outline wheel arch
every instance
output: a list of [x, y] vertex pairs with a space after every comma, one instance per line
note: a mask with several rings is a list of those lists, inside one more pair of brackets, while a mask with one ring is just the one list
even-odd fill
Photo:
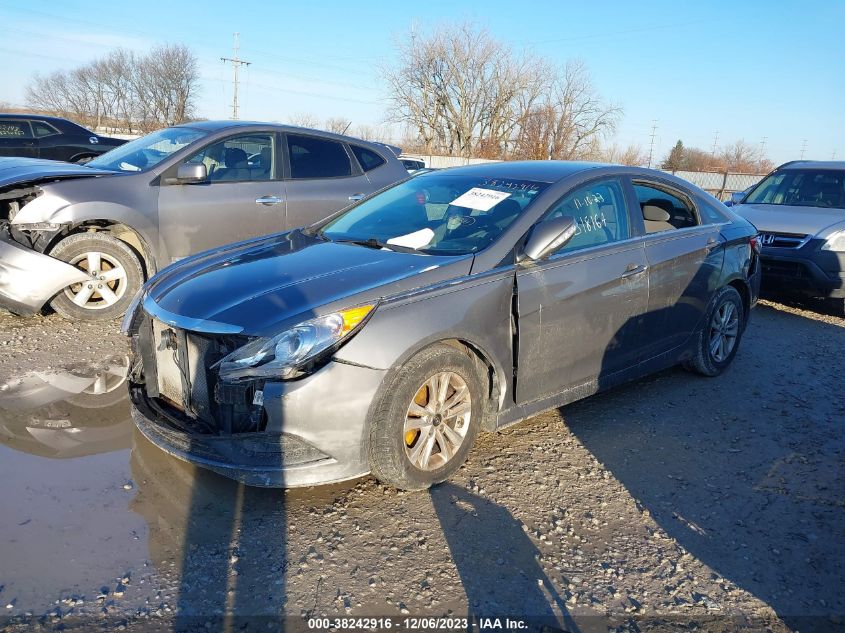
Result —
[[49, 254], [59, 242], [69, 236], [89, 232], [105, 232], [127, 244], [137, 255], [142, 266], [145, 278], [149, 279], [157, 270], [157, 263], [149, 242], [139, 231], [119, 221], [106, 219], [88, 219], [71, 225], [65, 230], [55, 236], [45, 250], [45, 254]]

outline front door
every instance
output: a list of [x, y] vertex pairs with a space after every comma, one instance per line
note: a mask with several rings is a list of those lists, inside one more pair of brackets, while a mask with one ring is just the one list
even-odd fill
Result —
[[24, 120], [0, 119], [0, 156], [31, 157], [37, 157], [37, 142], [33, 135], [29, 122]]
[[667, 185], [655, 181], [637, 180], [633, 186], [643, 215], [646, 234], [644, 242], [649, 268], [649, 306], [643, 322], [643, 335], [648, 344], [643, 347], [642, 361], [676, 349], [689, 339], [703, 317], [709, 301], [719, 280], [724, 256], [723, 242], [718, 224], [711, 224], [699, 214], [692, 200]]
[[307, 225], [327, 217], [373, 191], [374, 187], [352, 159], [344, 143], [316, 136], [288, 133], [286, 137], [290, 176], [286, 183], [288, 196], [287, 221], [289, 228]]
[[601, 387], [603, 379], [637, 364], [639, 356], [639, 318], [646, 310], [648, 299], [648, 267], [641, 238], [633, 237], [622, 182], [612, 177], [579, 186], [554, 206], [544, 220], [562, 216], [574, 217], [578, 232], [567, 244], [545, 261], [523, 265], [517, 271], [518, 335], [516, 394], [518, 403], [526, 403], [597, 379]]
[[254, 132], [230, 137], [207, 145], [184, 162], [205, 164], [208, 176], [206, 182], [193, 184], [165, 184], [174, 174], [179, 165], [175, 165], [163, 175], [159, 195], [160, 238], [164, 250], [173, 261], [194, 253], [229, 243], [285, 230], [286, 192], [278, 166], [277, 135], [272, 132]]

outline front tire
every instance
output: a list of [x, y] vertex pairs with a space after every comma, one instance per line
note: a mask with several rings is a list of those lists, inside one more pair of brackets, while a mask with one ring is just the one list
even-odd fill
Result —
[[422, 490], [447, 479], [463, 465], [479, 432], [486, 404], [476, 360], [449, 345], [438, 344], [420, 352], [403, 366], [383, 391], [384, 395], [371, 423], [368, 448], [371, 473], [382, 482], [407, 490]]
[[729, 366], [736, 354], [746, 322], [742, 300], [736, 289], [730, 286], [725, 286], [717, 292], [712, 301], [694, 342], [693, 356], [684, 363], [685, 369], [710, 377], [718, 376]]
[[50, 306], [59, 314], [68, 320], [91, 321], [114, 319], [123, 315], [132, 299], [143, 284], [143, 272], [139, 259], [132, 248], [124, 242], [108, 234], [97, 232], [87, 232], [69, 236], [57, 244], [49, 254], [53, 257], [75, 266], [90, 275], [90, 281], [73, 284], [59, 292], [50, 302]]

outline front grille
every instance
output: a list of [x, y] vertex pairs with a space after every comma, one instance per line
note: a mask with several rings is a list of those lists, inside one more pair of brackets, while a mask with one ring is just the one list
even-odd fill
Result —
[[764, 233], [760, 233], [760, 239], [762, 246], [766, 247], [781, 248], [799, 248], [804, 245], [810, 236], [805, 234], [778, 233], [774, 232], [768, 232]]
[[793, 279], [806, 279], [810, 277], [805, 266], [799, 262], [793, 262], [764, 259], [762, 261], [762, 267], [764, 278], [768, 275]]

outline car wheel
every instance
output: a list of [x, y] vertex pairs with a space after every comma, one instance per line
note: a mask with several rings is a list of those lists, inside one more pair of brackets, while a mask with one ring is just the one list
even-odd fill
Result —
[[404, 365], [385, 389], [383, 399], [371, 423], [369, 438], [369, 459], [371, 471], [380, 481], [407, 490], [422, 490], [447, 479], [463, 464], [478, 434], [486, 404], [476, 361], [469, 356], [450, 346], [438, 344], [419, 353]]
[[694, 343], [693, 356], [683, 364], [687, 369], [703, 375], [712, 377], [721, 374], [731, 363], [738, 349], [745, 323], [743, 303], [739, 294], [733, 287], [727, 286], [718, 291], [713, 299]]
[[825, 300], [825, 311], [829, 313], [830, 315], [840, 317], [845, 317], [845, 299], [841, 298], [829, 298]]
[[50, 306], [60, 315], [70, 320], [105, 320], [122, 316], [143, 282], [143, 272], [139, 259], [132, 248], [124, 242], [105, 233], [88, 232], [69, 236], [60, 242], [49, 254], [54, 257], [77, 267], [90, 275], [90, 281], [72, 284], [61, 291], [50, 301]]

